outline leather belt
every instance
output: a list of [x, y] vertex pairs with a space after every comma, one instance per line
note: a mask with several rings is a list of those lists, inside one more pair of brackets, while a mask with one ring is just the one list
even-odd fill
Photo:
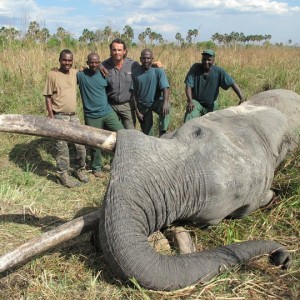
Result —
[[54, 112], [54, 115], [59, 115], [72, 116], [76, 115], [76, 112], [65, 113], [63, 112]]

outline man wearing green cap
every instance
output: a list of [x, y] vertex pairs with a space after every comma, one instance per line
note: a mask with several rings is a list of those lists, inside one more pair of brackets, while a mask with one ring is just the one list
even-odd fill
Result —
[[217, 99], [219, 94], [219, 88], [226, 90], [231, 87], [240, 99], [239, 104], [245, 101], [245, 100], [238, 85], [228, 73], [223, 69], [214, 65], [215, 55], [214, 51], [210, 49], [202, 51], [202, 58], [201, 63], [197, 63], [193, 64], [186, 76], [185, 80], [186, 88], [187, 104], [184, 122], [194, 118], [202, 116], [217, 109], [218, 105]]

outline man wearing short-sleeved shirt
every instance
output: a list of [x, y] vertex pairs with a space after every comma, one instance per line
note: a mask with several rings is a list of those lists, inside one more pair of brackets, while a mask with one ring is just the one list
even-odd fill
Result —
[[153, 59], [152, 51], [148, 49], [144, 49], [141, 53], [140, 61], [142, 65], [133, 72], [133, 79], [131, 88], [133, 95], [137, 117], [140, 123], [143, 133], [149, 135], [153, 135], [153, 111], [159, 115], [159, 134], [160, 136], [167, 131], [169, 123], [169, 83], [165, 71], [161, 68], [155, 68], [151, 67]]
[[[77, 85], [77, 80], [76, 78], [77, 70], [72, 69], [73, 59], [73, 54], [69, 49], [65, 49], [60, 52], [59, 58], [60, 68], [58, 69], [52, 70], [48, 73], [43, 93], [44, 97], [45, 95], [46, 106], [49, 118], [58, 119], [65, 122], [69, 122], [73, 124], [80, 124], [80, 121], [77, 115], [77, 101], [76, 97]], [[56, 158], [58, 177], [62, 184], [67, 187], [71, 188], [81, 185], [78, 181], [73, 180], [69, 173], [70, 169], [70, 158], [68, 142], [62, 140], [56, 141], [56, 147], [57, 151]], [[82, 182], [87, 183], [89, 180], [85, 173], [85, 169], [86, 149], [84, 145], [74, 144], [76, 151], [75, 167], [73, 173]]]
[[186, 76], [185, 81], [186, 86], [187, 106], [184, 121], [185, 122], [196, 117], [202, 116], [217, 109], [218, 105], [217, 99], [219, 94], [219, 88], [226, 90], [231, 87], [240, 99], [239, 104], [245, 101], [238, 85], [230, 75], [222, 68], [214, 65], [215, 55], [214, 51], [210, 49], [202, 51], [202, 62], [193, 64]]
[[[100, 59], [98, 53], [90, 53], [87, 58], [87, 64], [89, 68], [77, 73], [77, 78], [81, 96], [83, 105], [85, 124], [100, 129], [104, 128], [111, 131], [117, 131], [124, 128], [118, 117], [108, 102], [106, 91], [107, 84], [107, 79], [103, 76], [99, 70]], [[100, 149], [92, 148], [90, 149], [92, 164], [91, 162], [92, 174], [96, 177], [103, 177], [102, 169], [101, 154]]]

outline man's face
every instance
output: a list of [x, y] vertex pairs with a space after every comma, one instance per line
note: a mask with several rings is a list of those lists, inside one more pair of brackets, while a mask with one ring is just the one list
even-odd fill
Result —
[[97, 55], [93, 55], [88, 57], [87, 65], [88, 65], [90, 70], [94, 72], [96, 72], [98, 69], [100, 62], [99, 57]]
[[209, 70], [213, 64], [214, 62], [214, 56], [203, 54], [202, 56], [202, 60], [201, 60], [204, 70]]
[[62, 70], [63, 71], [67, 72], [71, 69], [73, 62], [73, 56], [74, 55], [70, 54], [63, 53], [60, 59], [59, 58], [60, 67]]
[[124, 45], [119, 43], [113, 43], [111, 49], [111, 57], [112, 57], [114, 61], [122, 61], [126, 55], [126, 50], [124, 49]]
[[149, 69], [151, 67], [152, 63], [153, 57], [151, 52], [146, 51], [141, 54], [140, 61], [142, 65], [145, 69]]

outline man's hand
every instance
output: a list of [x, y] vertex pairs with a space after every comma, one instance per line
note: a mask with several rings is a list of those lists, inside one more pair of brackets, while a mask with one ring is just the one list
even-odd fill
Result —
[[144, 115], [142, 114], [137, 110], [136, 111], [136, 115], [140, 123], [144, 122], [143, 121], [143, 119]]
[[163, 66], [162, 62], [160, 61], [156, 61], [151, 63], [153, 64], [150, 66], [157, 68], [162, 68]]
[[104, 77], [108, 77], [109, 73], [109, 72], [103, 65], [99, 65], [99, 69], [100, 71]]
[[247, 98], [241, 98], [238, 104], [239, 105], [247, 100], [245, 99]]
[[165, 116], [169, 114], [169, 103], [168, 102], [164, 102], [163, 104], [162, 111], [163, 116]]
[[194, 106], [193, 102], [189, 102], [188, 100], [187, 104], [187, 108], [186, 106], [187, 110], [188, 113], [192, 112], [195, 106]]

